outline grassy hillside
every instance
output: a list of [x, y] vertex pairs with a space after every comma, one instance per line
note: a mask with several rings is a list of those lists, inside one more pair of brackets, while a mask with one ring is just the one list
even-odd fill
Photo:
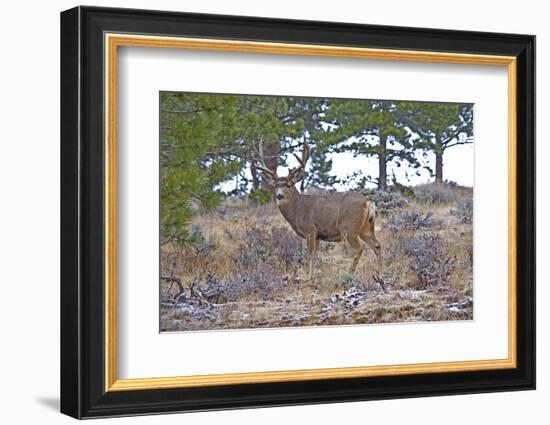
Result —
[[161, 331], [169, 331], [383, 323], [426, 321], [473, 320], [472, 190], [468, 188], [433, 184], [415, 187], [413, 193], [366, 191], [365, 195], [377, 203], [376, 234], [383, 248], [384, 268], [380, 276], [375, 276], [375, 255], [367, 247], [354, 275], [347, 273], [353, 255], [346, 244], [321, 242], [317, 256], [314, 276], [310, 281], [303, 280], [306, 254], [304, 241], [295, 234], [273, 203], [261, 206], [246, 199], [229, 199], [215, 212], [196, 217], [190, 229], [200, 241], [192, 247], [180, 248], [167, 244], [161, 247], [161, 276], [160, 285]]

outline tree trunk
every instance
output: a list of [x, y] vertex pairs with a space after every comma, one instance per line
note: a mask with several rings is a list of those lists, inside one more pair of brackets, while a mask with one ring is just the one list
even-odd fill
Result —
[[386, 156], [387, 136], [381, 134], [380, 139], [380, 151], [378, 155], [379, 167], [378, 190], [387, 190], [387, 171]]
[[[279, 143], [277, 140], [268, 143], [263, 146], [263, 160], [266, 167], [275, 173], [277, 172], [278, 162], [279, 147]], [[272, 184], [266, 179], [262, 179], [261, 187], [272, 191], [274, 188]]]
[[443, 183], [443, 153], [444, 151], [440, 141], [439, 137], [435, 136], [437, 137], [436, 144], [435, 154], [436, 158], [435, 177], [436, 184], [437, 183]]
[[255, 165], [255, 161], [251, 161], [250, 169], [252, 178], [252, 186], [253, 190], [255, 190], [259, 189], [260, 185], [260, 180], [258, 175], [258, 171]]

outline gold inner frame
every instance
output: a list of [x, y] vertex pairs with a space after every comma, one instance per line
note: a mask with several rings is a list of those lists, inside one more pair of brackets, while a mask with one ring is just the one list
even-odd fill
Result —
[[[105, 33], [105, 53], [105, 236], [105, 391], [121, 391], [278, 382], [416, 374], [507, 369], [516, 367], [516, 254], [517, 250], [516, 209], [516, 81], [516, 57], [487, 55], [331, 46], [208, 39], [151, 36]], [[238, 373], [128, 379], [118, 379], [116, 369], [117, 356], [116, 293], [116, 186], [116, 150], [117, 50], [118, 46], [125, 46], [257, 53], [403, 61], [502, 66], [507, 67], [508, 77], [508, 358], [502, 359], [389, 365]]]

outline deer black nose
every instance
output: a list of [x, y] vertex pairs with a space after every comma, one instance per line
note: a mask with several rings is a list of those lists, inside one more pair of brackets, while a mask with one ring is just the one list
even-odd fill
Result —
[[283, 199], [284, 197], [285, 196], [281, 193], [277, 193], [276, 195], [276, 199], [279, 200]]

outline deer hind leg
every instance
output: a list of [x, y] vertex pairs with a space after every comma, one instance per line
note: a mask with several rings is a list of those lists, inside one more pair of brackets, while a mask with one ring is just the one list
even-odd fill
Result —
[[354, 273], [363, 252], [363, 248], [360, 241], [358, 236], [357, 235], [353, 236], [348, 235], [347, 238], [351, 248], [354, 252], [354, 256], [350, 269], [349, 273]]
[[383, 265], [382, 262], [382, 251], [380, 242], [378, 241], [373, 232], [368, 232], [360, 235], [361, 239], [373, 250], [377, 258], [377, 272], [381, 274]]

